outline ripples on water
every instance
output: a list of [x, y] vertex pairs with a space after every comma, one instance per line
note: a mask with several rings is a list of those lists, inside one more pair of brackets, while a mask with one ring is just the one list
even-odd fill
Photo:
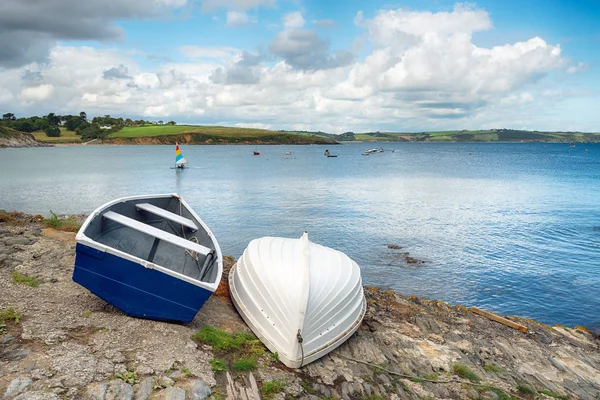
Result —
[[[364, 150], [381, 144], [347, 144], [329, 148], [338, 158], [323, 158], [324, 146], [260, 146], [261, 156], [252, 156], [253, 146], [183, 146], [183, 152], [194, 168], [182, 171], [168, 169], [174, 157], [172, 146], [77, 147], [0, 150], [0, 208], [39, 213], [75, 213], [90, 212], [100, 204], [116, 197], [145, 193], [180, 192], [216, 233], [224, 253], [238, 257], [251, 239], [267, 235], [297, 237], [306, 229], [313, 241], [342, 250], [361, 264], [364, 283], [395, 289], [405, 293], [485, 308], [499, 313], [526, 316], [549, 323], [600, 325], [600, 144], [582, 144], [570, 149], [567, 144], [518, 144], [396, 143], [383, 145], [387, 152], [361, 157]], [[409, 266], [400, 254], [404, 251], [428, 263]], [[401, 244], [402, 250], [387, 249], [387, 243]], [[286, 151], [293, 151], [291, 156], [283, 157]]]

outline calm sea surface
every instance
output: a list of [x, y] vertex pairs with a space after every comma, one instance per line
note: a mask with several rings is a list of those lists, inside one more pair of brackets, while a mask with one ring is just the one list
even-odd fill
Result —
[[[600, 144], [579, 144], [573, 149], [566, 144], [410, 143], [379, 144], [355, 143], [328, 147], [337, 158], [323, 157], [325, 146], [258, 146], [261, 156], [252, 156], [253, 146], [183, 146], [182, 151], [193, 167], [182, 172], [168, 168], [174, 163], [174, 146], [103, 146], [18, 149], [0, 149], [0, 205], [2, 209], [48, 214], [50, 209], [60, 214], [88, 213], [108, 200], [128, 195], [179, 192], [214, 231], [225, 254], [238, 257], [251, 239], [263, 236], [299, 237], [306, 229], [312, 241], [341, 250], [360, 264], [364, 283], [397, 290], [409, 294], [480, 307], [492, 311], [529, 317], [551, 324], [584, 325], [600, 329]], [[428, 261], [421, 265], [407, 265], [400, 252], [408, 251], [412, 257]], [[383, 146], [386, 152], [362, 157], [364, 149]], [[386, 244], [400, 244], [404, 250], [389, 250]]]

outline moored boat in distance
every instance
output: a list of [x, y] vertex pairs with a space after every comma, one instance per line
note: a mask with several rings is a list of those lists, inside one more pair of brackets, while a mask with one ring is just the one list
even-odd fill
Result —
[[165, 194], [127, 197], [116, 199], [97, 208], [86, 220], [76, 236], [76, 254], [73, 280], [104, 300], [130, 316], [160, 320], [189, 323], [219, 284], [223, 268], [221, 251], [218, 243], [211, 231], [200, 218], [178, 194]]
[[369, 155], [375, 153], [380, 152], [379, 149], [369, 149], [371, 150], [367, 150], [361, 154], [365, 155]]
[[260, 155], [260, 151], [254, 150], [253, 153], [253, 155]]
[[316, 360], [330, 352], [343, 343], [358, 329], [366, 311], [366, 306], [359, 265], [342, 252], [310, 242], [306, 233], [299, 239], [267, 237], [252, 240], [229, 274], [230, 295], [237, 310], [252, 330], [271, 351], [278, 354], [279, 359], [289, 368], [297, 368]]

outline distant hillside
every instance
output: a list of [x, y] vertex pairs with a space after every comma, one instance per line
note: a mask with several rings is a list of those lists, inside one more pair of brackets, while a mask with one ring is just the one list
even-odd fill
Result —
[[489, 130], [472, 130], [450, 131], [407, 133], [389, 132], [378, 132], [358, 133], [348, 132], [341, 135], [337, 136], [337, 140], [344, 141], [425, 141], [448, 142], [548, 142], [600, 142], [600, 133], [572, 132], [549, 132], [503, 129], [493, 129]]
[[39, 147], [44, 145], [37, 142], [31, 134], [17, 131], [6, 127], [0, 126], [0, 148], [13, 147]]
[[102, 143], [135, 144], [172, 144], [176, 142], [190, 144], [337, 144], [337, 141], [328, 137], [296, 132], [275, 131], [259, 129], [226, 127], [218, 126], [192, 126], [188, 125], [174, 126], [149, 125], [138, 127], [126, 127], [117, 132], [111, 133]]

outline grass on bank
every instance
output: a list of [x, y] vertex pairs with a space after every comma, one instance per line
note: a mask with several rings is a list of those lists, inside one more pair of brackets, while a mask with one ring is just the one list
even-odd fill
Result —
[[481, 379], [472, 371], [466, 366], [458, 363], [454, 363], [452, 367], [453, 373], [458, 376], [462, 378], [467, 379], [473, 382], [480, 382]]
[[211, 345], [217, 357], [211, 359], [211, 367], [214, 372], [224, 372], [228, 370], [239, 371], [250, 371], [255, 369], [259, 358], [264, 353], [265, 349], [261, 342], [257, 338], [252, 335], [244, 333], [229, 333], [211, 326], [205, 326], [193, 335], [193, 339], [201, 343]]
[[44, 224], [49, 227], [54, 229], [69, 232], [77, 232], [83, 224], [74, 217], [62, 218], [55, 213], [51, 210], [50, 211], [51, 216], [43, 220]]
[[488, 371], [486, 372], [497, 373], [503, 373], [504, 371], [504, 369], [497, 365], [492, 363], [486, 363], [484, 366], [484, 370]]
[[273, 397], [273, 395], [284, 390], [285, 386], [285, 382], [278, 380], [273, 380], [265, 382], [261, 385], [260, 391], [264, 399], [269, 399]]
[[176, 135], [186, 133], [201, 133], [227, 137], [234, 136], [257, 137], [276, 134], [276, 132], [268, 130], [248, 128], [241, 128], [217, 126], [170, 125], [146, 125], [137, 127], [126, 127], [109, 135], [110, 138], [122, 138], [145, 137], [171, 135]]
[[34, 137], [36, 141], [46, 143], [52, 143], [56, 144], [65, 143], [81, 143], [81, 136], [76, 135], [74, 131], [69, 131], [65, 128], [61, 126], [60, 131], [61, 132], [60, 137], [48, 137], [44, 131], [35, 131], [31, 133]]
[[530, 387], [526, 385], [520, 384], [518, 384], [517, 387], [516, 386], [518, 392], [525, 395], [535, 395], [536, 393], [536, 391]]
[[15, 308], [11, 307], [9, 308], [0, 310], [0, 322], [7, 322], [11, 321], [16, 323], [20, 322], [21, 317], [22, 319], [22, 314], [14, 309]]
[[495, 394], [495, 396], [496, 400], [512, 400], [512, 397], [501, 389], [493, 386], [478, 386], [477, 390], [483, 393], [487, 392], [491, 392]]
[[545, 395], [551, 397], [563, 400], [568, 400], [568, 396], [558, 394], [547, 389], [545, 389], [538, 392]]
[[40, 283], [38, 279], [33, 277], [28, 276], [17, 271], [13, 271], [12, 276], [12, 283], [14, 284], [18, 284], [27, 286], [34, 287], [34, 288], [39, 287]]

